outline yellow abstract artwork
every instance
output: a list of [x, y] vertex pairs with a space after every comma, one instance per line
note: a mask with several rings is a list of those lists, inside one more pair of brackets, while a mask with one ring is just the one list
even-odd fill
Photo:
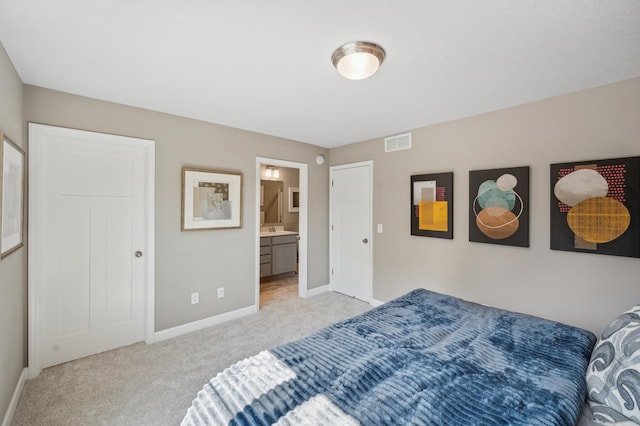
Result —
[[446, 232], [448, 229], [448, 201], [424, 201], [419, 203], [419, 230], [438, 231], [442, 231]]
[[410, 205], [411, 219], [411, 235], [427, 237], [453, 239], [453, 210], [454, 206], [453, 197], [453, 172], [444, 172], [444, 173], [411, 175], [411, 201]]
[[631, 219], [629, 211], [623, 204], [616, 200], [610, 198], [600, 197], [586, 199], [570, 209], [567, 215], [567, 223], [575, 235], [588, 242], [593, 243], [607, 243], [616, 239], [626, 231], [630, 225]]

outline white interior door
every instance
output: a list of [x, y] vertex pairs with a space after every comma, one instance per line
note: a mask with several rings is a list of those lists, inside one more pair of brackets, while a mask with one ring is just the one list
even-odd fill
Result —
[[372, 180], [372, 162], [331, 167], [331, 285], [333, 290], [364, 301], [371, 302], [371, 293], [372, 283], [371, 279], [372, 263], [371, 236], [372, 206], [371, 184]]
[[39, 133], [39, 179], [35, 184], [40, 197], [35, 208], [42, 212], [39, 225], [39, 257], [41, 261], [38, 272], [38, 324], [41, 368], [144, 340], [145, 336], [145, 183], [146, 176], [145, 147], [132, 142], [130, 138], [65, 129], [47, 127], [48, 133]]

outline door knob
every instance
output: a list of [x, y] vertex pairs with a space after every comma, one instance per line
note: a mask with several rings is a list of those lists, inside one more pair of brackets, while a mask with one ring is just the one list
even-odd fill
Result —
[[134, 253], [135, 257], [139, 258], [143, 256], [143, 255], [142, 251], [137, 251]]
[[368, 240], [366, 237], [365, 240], [364, 238], [362, 242], [366, 244], [367, 242], [368, 244]]

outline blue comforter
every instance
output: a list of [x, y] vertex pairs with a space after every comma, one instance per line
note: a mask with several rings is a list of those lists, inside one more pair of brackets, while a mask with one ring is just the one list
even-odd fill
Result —
[[183, 425], [204, 424], [261, 425], [327, 424], [400, 425], [575, 425], [586, 394], [585, 375], [595, 337], [588, 331], [531, 316], [488, 307], [422, 289], [418, 289], [358, 316], [333, 325], [303, 339], [289, 343], [240, 362], [221, 373], [207, 384], [194, 401], [183, 421]]

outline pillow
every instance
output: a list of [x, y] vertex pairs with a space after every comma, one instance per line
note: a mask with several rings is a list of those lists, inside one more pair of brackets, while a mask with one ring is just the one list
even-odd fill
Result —
[[619, 316], [604, 330], [593, 351], [587, 372], [586, 379], [588, 395], [588, 401], [593, 413], [594, 420], [605, 423], [626, 423], [630, 421], [640, 422], [640, 306], [639, 304]]

